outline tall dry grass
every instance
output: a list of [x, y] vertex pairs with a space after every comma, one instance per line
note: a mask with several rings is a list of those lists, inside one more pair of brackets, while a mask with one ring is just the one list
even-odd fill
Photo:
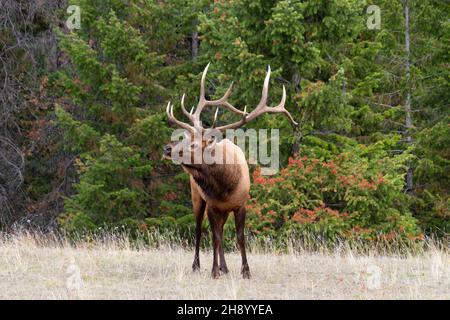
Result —
[[382, 245], [369, 249], [363, 245], [342, 242], [333, 246], [311, 251], [308, 244], [292, 240], [283, 250], [268, 241], [249, 242], [249, 261], [252, 274], [252, 280], [242, 280], [240, 274], [240, 257], [238, 252], [231, 252], [226, 255], [230, 273], [217, 280], [210, 279], [212, 253], [204, 250], [201, 254], [201, 273], [194, 273], [190, 270], [194, 252], [180, 240], [155, 233], [150, 236], [152, 241], [130, 241], [128, 236], [123, 234], [110, 234], [73, 241], [59, 235], [45, 235], [33, 233], [21, 232], [13, 234], [1, 234], [0, 239], [0, 299], [7, 299], [450, 299], [450, 256], [447, 244], [430, 239], [418, 249], [411, 250], [401, 247], [388, 249]]

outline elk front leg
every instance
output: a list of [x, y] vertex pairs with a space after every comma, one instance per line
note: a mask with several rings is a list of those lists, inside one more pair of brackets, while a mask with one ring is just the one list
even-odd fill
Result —
[[244, 230], [245, 224], [246, 210], [244, 206], [237, 211], [235, 211], [235, 222], [237, 238], [237, 243], [241, 254], [242, 262], [241, 275], [242, 273], [243, 278], [248, 279], [250, 278], [250, 272], [248, 264], [246, 255], [245, 242]]
[[194, 213], [196, 221], [195, 238], [195, 251], [194, 260], [192, 266], [193, 271], [197, 271], [200, 270], [200, 264], [199, 255], [201, 239], [202, 231], [202, 224], [204, 217], [205, 210], [206, 204], [204, 200], [200, 198], [195, 199], [195, 202], [193, 196], [193, 201]]
[[213, 251], [213, 258], [212, 277], [217, 279], [220, 275], [220, 269], [218, 264], [218, 260], [220, 252], [221, 242], [222, 241], [220, 223], [221, 225], [221, 216], [219, 212], [216, 212], [210, 208], [207, 208], [207, 212], [208, 218], [211, 228], [212, 233]]

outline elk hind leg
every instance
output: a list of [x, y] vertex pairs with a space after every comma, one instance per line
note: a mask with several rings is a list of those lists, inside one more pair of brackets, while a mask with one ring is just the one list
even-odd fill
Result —
[[245, 224], [246, 210], [243, 205], [239, 210], [235, 211], [235, 221], [237, 240], [238, 247], [240, 251], [242, 260], [242, 264], [241, 273], [244, 279], [250, 279], [250, 272], [248, 264], [246, 255], [245, 242], [244, 230]]
[[221, 214], [220, 228], [219, 233], [220, 231], [220, 252], [219, 250], [220, 258], [220, 266], [219, 268], [221, 272], [226, 274], [229, 272], [225, 259], [223, 244], [223, 229], [229, 214], [228, 211], [227, 213]]

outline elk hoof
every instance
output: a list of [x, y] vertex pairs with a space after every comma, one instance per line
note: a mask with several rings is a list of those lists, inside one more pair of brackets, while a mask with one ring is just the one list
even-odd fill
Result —
[[242, 275], [244, 279], [250, 279], [251, 277], [250, 270], [249, 272], [248, 266], [247, 268], [243, 268], [241, 272]]
[[229, 272], [229, 268], [228, 270], [227, 266], [221, 266], [220, 269], [221, 272], [225, 274], [228, 274]]
[[215, 269], [214, 271], [213, 269], [211, 275], [213, 279], [218, 279], [220, 275], [220, 273], [218, 269]]

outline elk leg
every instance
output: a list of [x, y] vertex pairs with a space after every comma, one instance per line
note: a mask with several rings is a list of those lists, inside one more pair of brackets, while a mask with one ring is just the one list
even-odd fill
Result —
[[244, 230], [245, 224], [246, 210], [244, 206], [237, 211], [235, 211], [235, 224], [236, 228], [237, 240], [238, 247], [240, 251], [242, 260], [242, 266], [241, 273], [244, 279], [250, 279], [250, 272], [248, 264], [246, 255], [245, 242]]
[[225, 259], [224, 253], [223, 242], [223, 230], [224, 224], [225, 224], [228, 217], [229, 213], [227, 213], [222, 215], [221, 215], [220, 234], [220, 252], [219, 250], [220, 256], [220, 271], [226, 274], [229, 272]]
[[214, 212], [212, 209], [208, 208], [208, 209], [207, 213], [211, 228], [212, 232], [213, 250], [213, 258], [212, 277], [217, 279], [220, 275], [220, 271], [218, 263], [218, 258], [220, 250], [221, 237], [220, 226], [221, 221], [220, 216], [219, 214]]
[[196, 221], [195, 238], [195, 251], [194, 260], [192, 266], [193, 271], [197, 271], [200, 270], [200, 262], [199, 255], [200, 247], [202, 232], [202, 224], [204, 217], [204, 215], [206, 204], [202, 199], [195, 205], [194, 206], [194, 212]]

